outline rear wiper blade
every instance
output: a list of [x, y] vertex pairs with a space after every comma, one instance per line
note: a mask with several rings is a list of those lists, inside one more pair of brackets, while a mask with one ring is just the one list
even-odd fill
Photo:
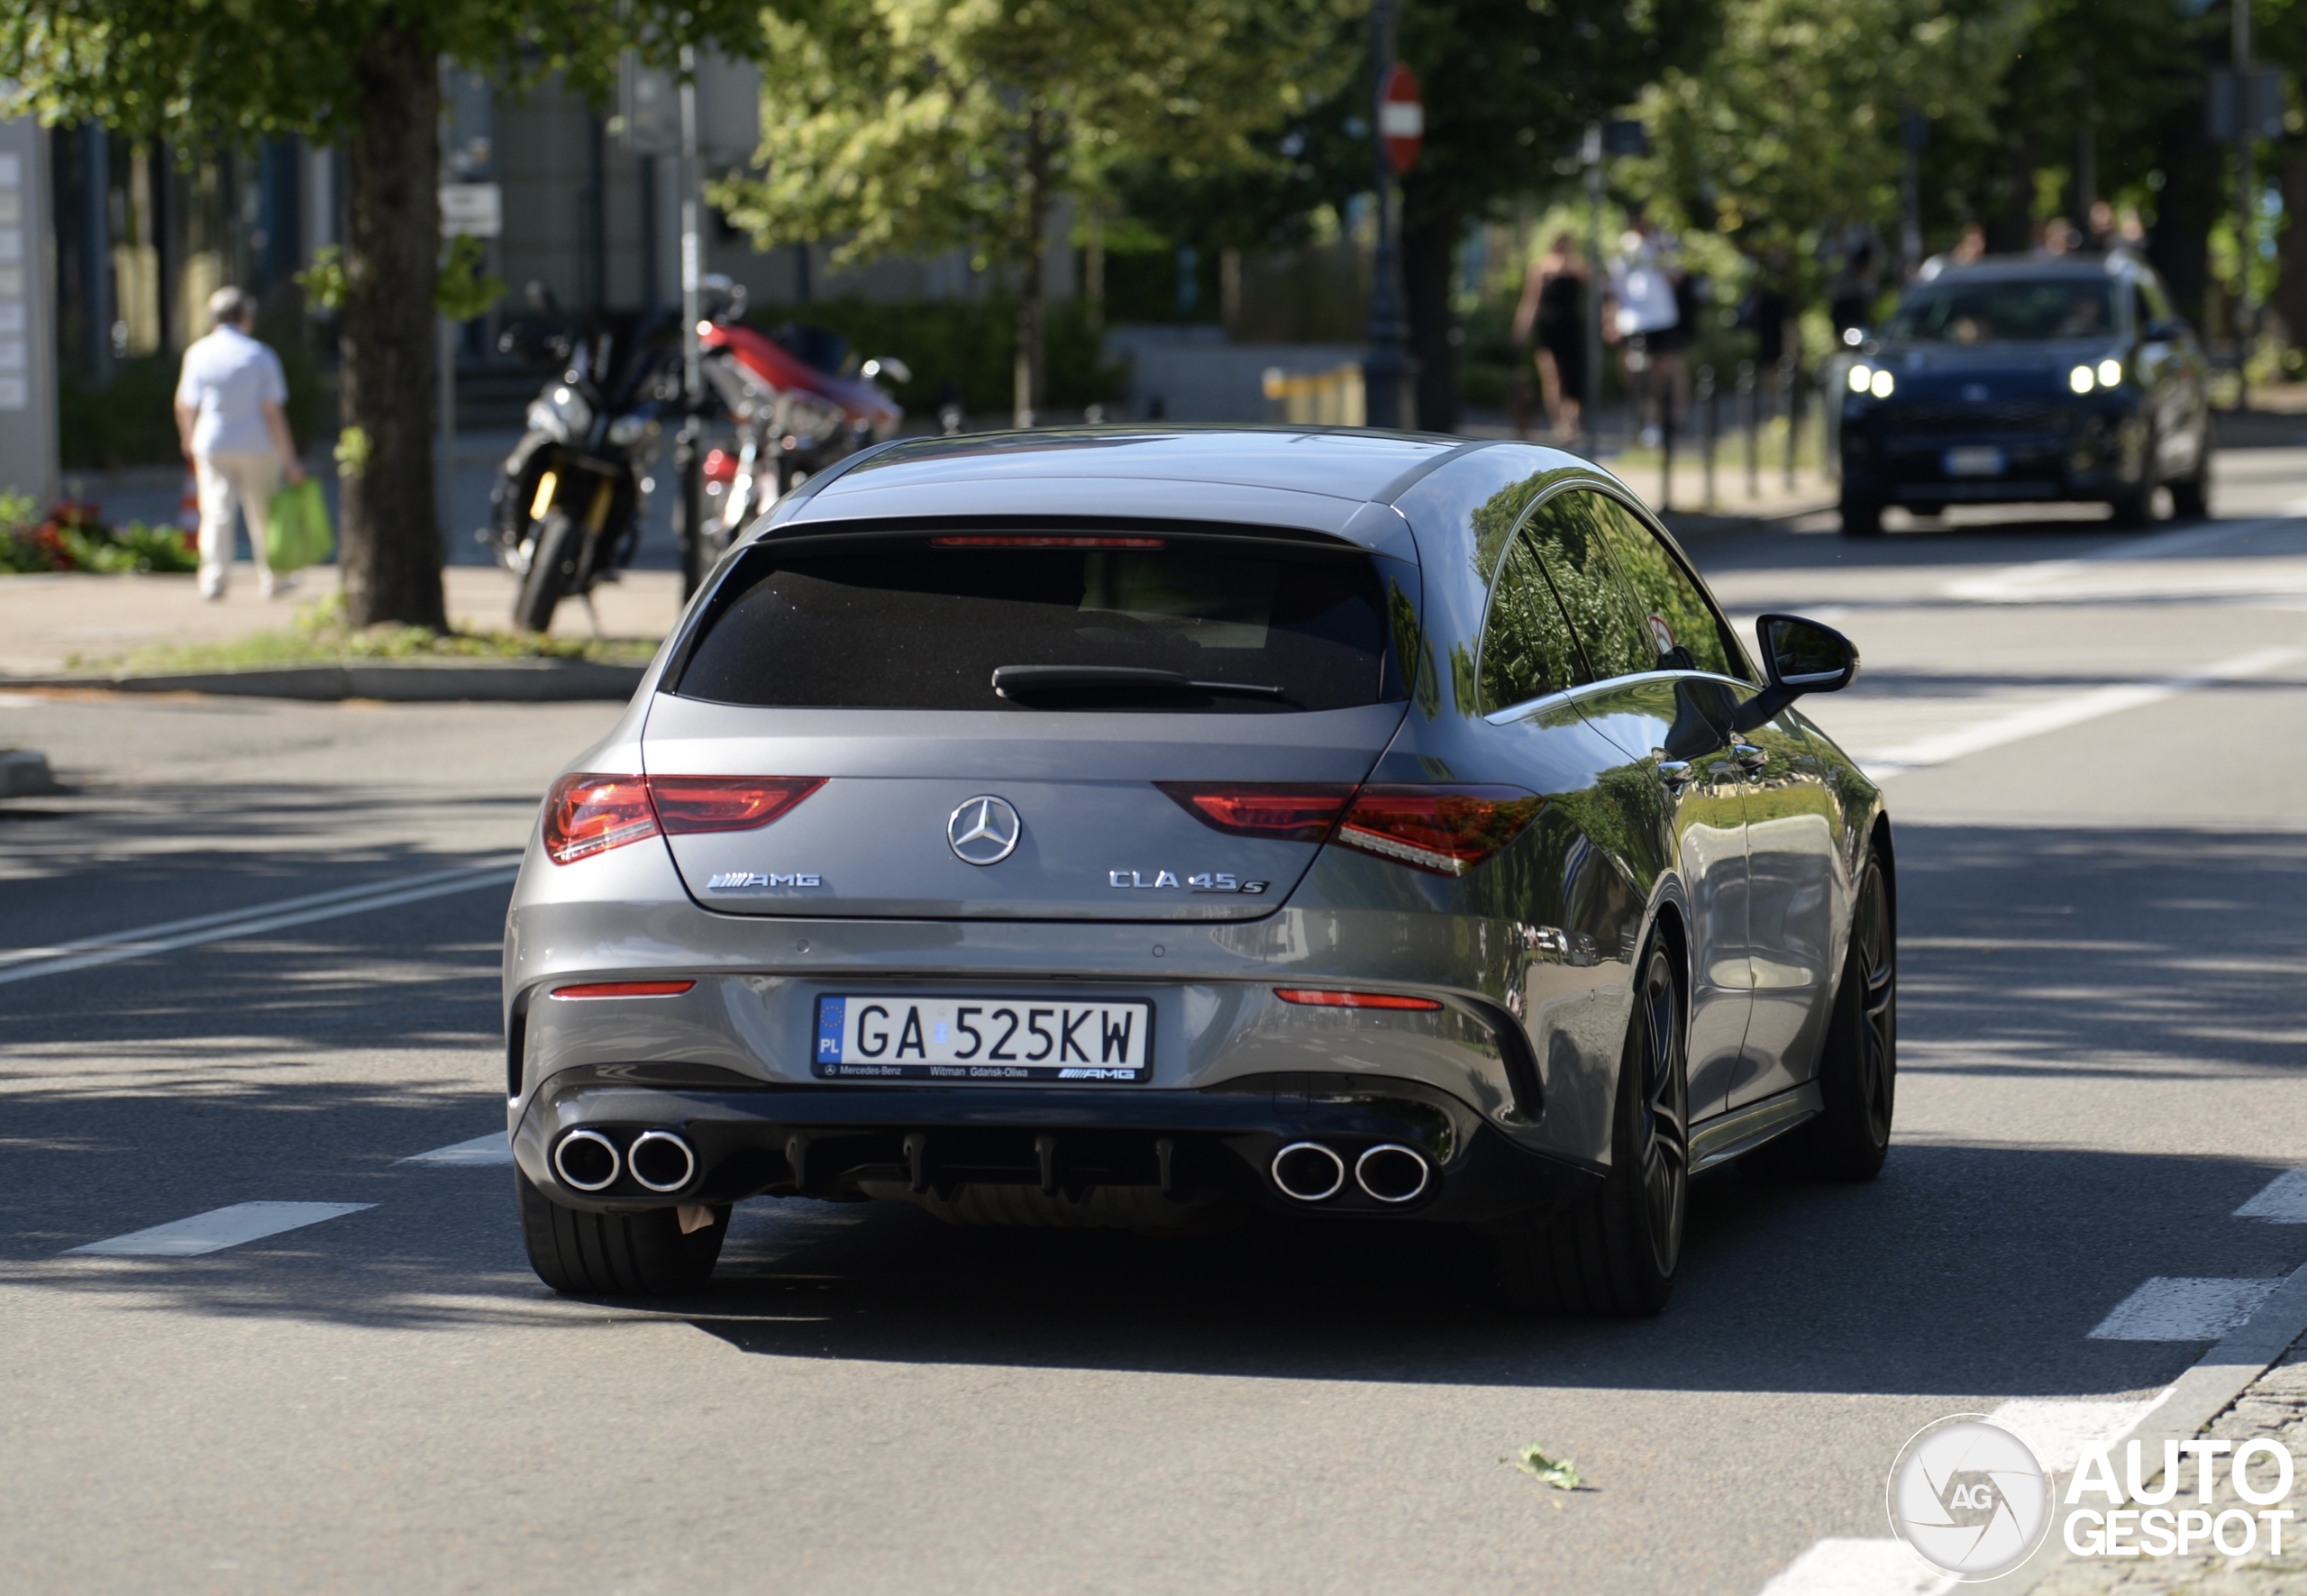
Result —
[[998, 696], [1012, 700], [1042, 693], [1103, 689], [1207, 693], [1286, 699], [1287, 694], [1280, 686], [1191, 679], [1181, 672], [1153, 668], [1089, 665], [1005, 665], [992, 671], [992, 685]]

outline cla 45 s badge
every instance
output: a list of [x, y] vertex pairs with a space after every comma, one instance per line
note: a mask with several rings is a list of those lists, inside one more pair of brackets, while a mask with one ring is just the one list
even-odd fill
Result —
[[1245, 895], [1264, 894], [1271, 883], [1262, 880], [1241, 880], [1231, 873], [1205, 871], [1190, 874], [1182, 879], [1175, 872], [1164, 869], [1157, 871], [1150, 880], [1136, 870], [1113, 870], [1108, 872], [1109, 887], [1124, 889], [1178, 889], [1200, 893], [1237, 893]]

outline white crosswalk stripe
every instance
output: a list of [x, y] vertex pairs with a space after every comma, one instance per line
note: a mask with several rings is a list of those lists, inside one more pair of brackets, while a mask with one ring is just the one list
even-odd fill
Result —
[[185, 1257], [205, 1254], [375, 1207], [368, 1203], [253, 1201], [233, 1205], [68, 1250], [64, 1255]]

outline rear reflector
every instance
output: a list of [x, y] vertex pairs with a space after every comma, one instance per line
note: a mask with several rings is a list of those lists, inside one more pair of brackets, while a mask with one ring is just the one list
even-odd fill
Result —
[[687, 993], [698, 984], [692, 980], [646, 980], [581, 984], [553, 988], [551, 994], [553, 998], [577, 999], [673, 996]]
[[1395, 994], [1287, 988], [1275, 988], [1275, 995], [1287, 1002], [1301, 1005], [1373, 1009], [1428, 1011], [1438, 1010], [1444, 1006], [1436, 1000]]
[[1462, 876], [1510, 842], [1537, 813], [1544, 800], [1520, 789], [1500, 786], [1416, 787], [1379, 786], [1362, 789], [1337, 831], [1336, 842], [1439, 874]]
[[1227, 834], [1264, 839], [1318, 843], [1327, 839], [1355, 790], [1351, 785], [1296, 786], [1165, 782], [1154, 784], [1169, 798], [1212, 828]]
[[996, 535], [938, 536], [930, 540], [933, 546], [1041, 549], [1116, 549], [1156, 550], [1165, 547], [1165, 540], [1158, 537]]
[[663, 833], [677, 834], [750, 829], [766, 825], [794, 807], [825, 783], [825, 778], [643, 776], [589, 774], [567, 775], [555, 782], [545, 800], [543, 825], [546, 854], [555, 863], [563, 864]]

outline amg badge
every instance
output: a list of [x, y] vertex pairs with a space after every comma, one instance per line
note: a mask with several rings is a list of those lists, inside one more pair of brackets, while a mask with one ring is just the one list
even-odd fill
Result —
[[708, 890], [722, 890], [752, 888], [818, 888], [822, 886], [821, 874], [814, 872], [757, 872], [733, 871], [716, 874], [707, 882]]

